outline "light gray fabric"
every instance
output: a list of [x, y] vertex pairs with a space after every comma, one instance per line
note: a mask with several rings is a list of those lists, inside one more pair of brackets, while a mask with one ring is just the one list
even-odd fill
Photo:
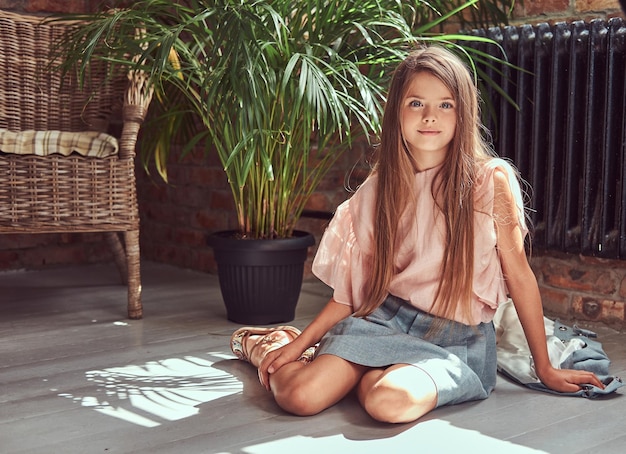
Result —
[[607, 387], [603, 389], [590, 385], [583, 386], [577, 393], [559, 393], [550, 389], [543, 385], [537, 376], [529, 347], [512, 301], [508, 300], [500, 305], [494, 317], [494, 324], [496, 331], [497, 353], [497, 365], [498, 371], [519, 383], [533, 389], [557, 394], [586, 397], [596, 397], [600, 395], [612, 393], [623, 385], [622, 381], [617, 377], [609, 375], [609, 368], [610, 362], [600, 343], [590, 338], [595, 336], [595, 333], [564, 325], [558, 321], [553, 321], [544, 317], [544, 322], [548, 352], [552, 366], [556, 368], [585, 370], [594, 372]]

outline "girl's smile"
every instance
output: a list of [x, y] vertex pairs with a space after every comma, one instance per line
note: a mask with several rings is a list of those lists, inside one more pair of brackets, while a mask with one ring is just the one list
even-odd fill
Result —
[[436, 135], [441, 133], [441, 131], [437, 130], [423, 129], [425, 130], [419, 130], [418, 132], [424, 135]]

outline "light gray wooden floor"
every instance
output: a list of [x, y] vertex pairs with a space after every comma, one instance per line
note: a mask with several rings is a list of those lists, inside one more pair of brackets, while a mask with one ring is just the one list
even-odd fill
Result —
[[[231, 332], [239, 326], [226, 321], [216, 277], [147, 262], [142, 266], [145, 318], [139, 322], [125, 319], [125, 288], [117, 284], [118, 274], [113, 265], [98, 265], [31, 272], [0, 272], [0, 453], [118, 453], [122, 452], [177, 453], [384, 453], [409, 452], [432, 453], [626, 453], [626, 392], [601, 400], [561, 397], [527, 390], [500, 378], [495, 393], [486, 401], [439, 409], [416, 423], [390, 426], [372, 421], [352, 396], [316, 417], [295, 417], [282, 412], [257, 382], [255, 371], [247, 364], [234, 360], [228, 345]], [[293, 325], [303, 328], [327, 301], [329, 290], [315, 282], [306, 282]], [[595, 326], [609, 356], [613, 359], [612, 374], [626, 376], [626, 334]]]

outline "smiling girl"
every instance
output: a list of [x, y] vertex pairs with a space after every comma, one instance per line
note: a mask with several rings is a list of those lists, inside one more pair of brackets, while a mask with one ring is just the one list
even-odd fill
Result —
[[331, 406], [355, 389], [360, 403], [373, 418], [387, 422], [413, 422], [436, 407], [487, 398], [496, 384], [496, 349], [493, 317], [497, 306], [512, 297], [532, 353], [537, 374], [546, 386], [559, 392], [577, 391], [582, 383], [605, 387], [592, 372], [553, 369], [548, 358], [541, 300], [537, 282], [525, 256], [524, 241], [527, 232], [520, 188], [514, 169], [505, 161], [494, 156], [482, 137], [477, 90], [469, 71], [455, 55], [440, 47], [428, 47], [412, 53], [396, 70], [389, 90], [380, 143], [371, 174], [355, 194], [338, 208], [322, 239], [313, 266], [314, 273], [334, 290], [332, 299], [303, 332], [288, 326], [273, 328], [241, 328], [232, 335], [231, 348], [236, 355], [257, 367], [260, 380], [284, 410], [299, 415], [313, 415]]

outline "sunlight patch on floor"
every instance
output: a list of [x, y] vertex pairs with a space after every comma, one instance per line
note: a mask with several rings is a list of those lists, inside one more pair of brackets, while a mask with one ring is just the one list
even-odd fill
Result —
[[199, 413], [199, 405], [233, 394], [242, 392], [243, 386], [241, 382], [230, 374], [214, 367], [214, 362], [232, 358], [218, 353], [208, 353], [209, 359], [190, 356], [148, 362], [142, 365], [129, 365], [85, 372], [87, 380], [96, 387], [90, 394], [81, 396], [63, 393], [58, 396], [70, 399], [82, 406], [125, 421], [145, 427], [156, 427], [167, 421], [181, 420]]
[[379, 454], [383, 452], [401, 452], [448, 453], [459, 452], [488, 454], [492, 453], [521, 454], [548, 454], [542, 451], [484, 435], [477, 431], [456, 427], [444, 420], [435, 419], [422, 422], [390, 437], [377, 438], [365, 436], [357, 440], [348, 438], [342, 434], [316, 437], [302, 436], [293, 436], [270, 442], [243, 448], [241, 452], [249, 454], [256, 454], [284, 452], [323, 452], [330, 453], [343, 452], [374, 453]]

